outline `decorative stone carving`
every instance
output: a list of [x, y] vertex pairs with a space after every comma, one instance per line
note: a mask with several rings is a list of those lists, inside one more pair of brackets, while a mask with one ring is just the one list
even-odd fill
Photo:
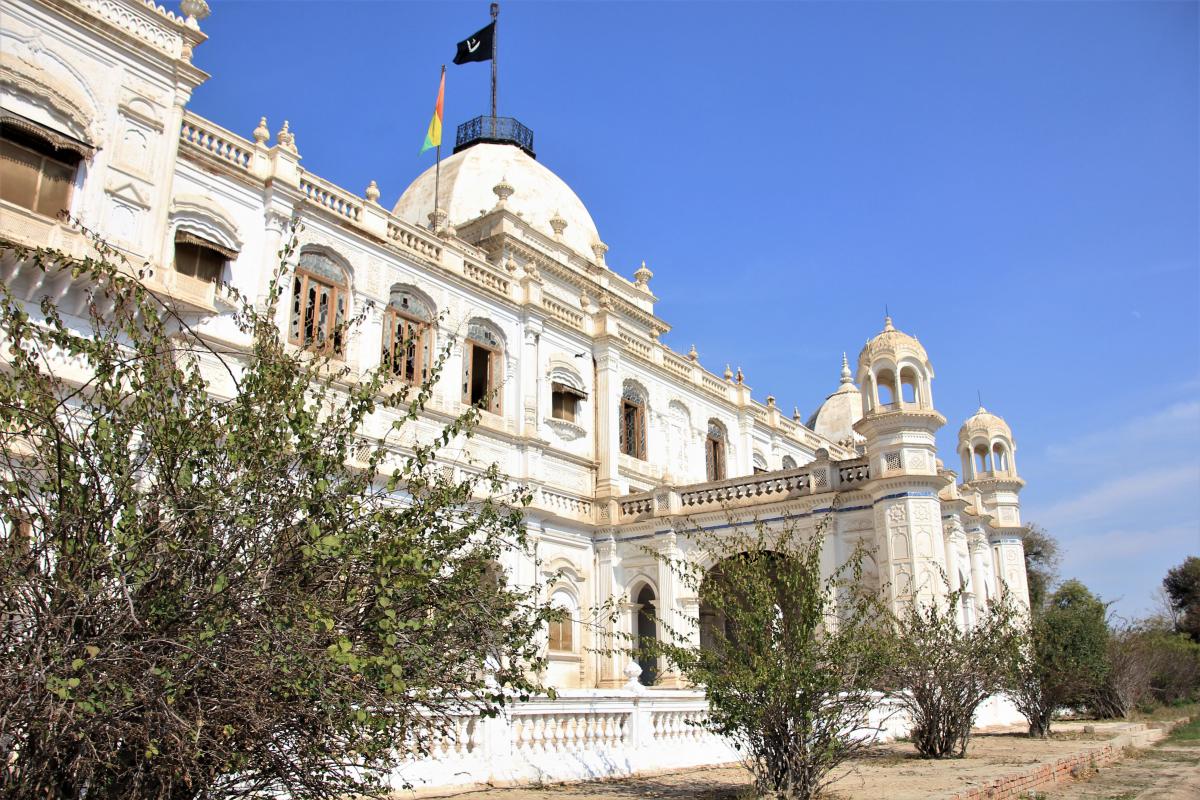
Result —
[[253, 139], [259, 144], [265, 146], [270, 137], [270, 133], [266, 117], [262, 116], [257, 126], [253, 132]]
[[694, 343], [690, 347], [687, 356], [691, 361], [696, 362], [698, 361], [698, 352]]
[[371, 180], [365, 191], [364, 195], [369, 202], [378, 205], [378, 200], [381, 194], [376, 181]]
[[281, 128], [277, 134], [277, 145], [283, 149], [293, 153], [298, 153], [295, 143], [295, 136], [290, 130], [289, 120], [285, 120]]
[[557, 211], [554, 216], [548, 221], [554, 233], [556, 239], [561, 237], [568, 224], [566, 219], [565, 221]]
[[649, 292], [648, 284], [653, 275], [652, 271], [648, 269], [644, 260], [643, 260], [639, 269], [634, 273], [635, 283], [638, 288], [644, 291]]
[[511, 185], [507, 183], [506, 179], [502, 177], [501, 182], [492, 187], [492, 191], [498, 197], [497, 208], [504, 208], [507, 202], [508, 198], [512, 196], [515, 190]]
[[210, 8], [206, 0], [181, 0], [180, 7], [183, 12], [186, 16], [185, 23], [188, 27], [197, 30], [199, 29], [199, 22], [209, 17], [211, 13]]
[[603, 267], [605, 266], [605, 262], [606, 254], [609, 248], [605, 243], [597, 241], [592, 245], [592, 249], [594, 256], [595, 262], [598, 266]]

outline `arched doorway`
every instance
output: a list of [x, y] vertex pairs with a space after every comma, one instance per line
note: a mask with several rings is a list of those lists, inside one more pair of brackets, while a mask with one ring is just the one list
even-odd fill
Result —
[[642, 670], [638, 682], [649, 687], [657, 682], [658, 674], [658, 658], [643, 651], [652, 648], [657, 639], [656, 623], [654, 617], [654, 609], [656, 598], [655, 592], [649, 584], [644, 584], [633, 599], [637, 609], [634, 624], [635, 647], [638, 652], [637, 661]]
[[788, 580], [779, 572], [786, 555], [764, 550], [731, 556], [717, 563], [707, 571], [699, 591], [700, 646], [712, 650], [725, 646], [737, 648], [739, 626], [759, 634], [766, 633], [781, 620], [784, 614], [794, 611], [788, 590]]

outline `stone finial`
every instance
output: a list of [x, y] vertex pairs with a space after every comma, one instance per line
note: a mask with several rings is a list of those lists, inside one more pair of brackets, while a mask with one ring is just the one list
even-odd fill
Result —
[[648, 284], [653, 275], [652, 271], [648, 269], [644, 260], [643, 260], [639, 269], [634, 274], [635, 282], [638, 288], [648, 292]]
[[799, 411], [798, 406], [794, 406], [793, 413], [792, 417], [793, 421], [799, 423], [801, 420], [801, 416]]
[[730, 365], [727, 362], [724, 372], [724, 379], [728, 382], [732, 382], [733, 378], [733, 372]]
[[740, 384], [744, 384], [744, 375], [741, 367], [739, 366], [736, 372], [736, 383]]
[[657, 327], [650, 327], [649, 333], [651, 340], [655, 342], [659, 342], [662, 331]]
[[601, 293], [598, 298], [598, 305], [601, 310], [607, 311], [611, 309], [613, 305], [611, 299], [607, 293]]
[[595, 263], [601, 267], [605, 266], [605, 262], [606, 254], [609, 248], [608, 245], [600, 241], [598, 241], [592, 244], [592, 250], [594, 255]]
[[889, 315], [885, 315], [885, 319], [883, 331], [893, 331], [895, 330], [892, 319]]
[[766, 399], [767, 405], [770, 408], [774, 408], [776, 405], [776, 398], [772, 395], [768, 395]]
[[368, 201], [375, 204], [378, 204], [378, 200], [380, 196], [380, 192], [376, 180], [371, 180], [365, 191], [365, 196]]
[[199, 22], [209, 17], [211, 13], [210, 8], [206, 0], [181, 0], [180, 7], [185, 16], [185, 23], [188, 27], [199, 30]]
[[553, 231], [556, 238], [560, 238], [568, 224], [566, 220], [556, 211], [554, 215], [549, 221], [549, 223]]
[[643, 671], [642, 667], [635, 661], [631, 659], [627, 665], [623, 668], [623, 673], [628, 680], [623, 687], [627, 690], [640, 693], [645, 691], [645, 687], [640, 683], [639, 678]]
[[698, 361], [698, 352], [695, 345], [692, 344], [687, 354], [689, 359], [694, 362]]
[[505, 207], [507, 200], [514, 192], [514, 188], [507, 182], [506, 178], [502, 177], [501, 182], [495, 185], [492, 189], [493, 193], [498, 197], [497, 207]]
[[[510, 252], [504, 262], [504, 267], [509, 274], [515, 274], [518, 268], [518, 264]], [[527, 267], [526, 272], [529, 271]]]
[[847, 357], [845, 352], [843, 352], [842, 361], [840, 383], [845, 384], [852, 383], [853, 380], [849, 366]]
[[445, 210], [438, 208], [428, 214], [427, 218], [429, 221], [430, 230], [436, 231], [442, 228], [448, 215]]
[[580, 294], [579, 300], [580, 306], [585, 312], [589, 307], [591, 302], [589, 297], [585, 292]]
[[290, 126], [289, 121], [285, 120], [282, 127], [277, 134], [276, 138], [278, 146], [296, 154], [297, 150], [295, 143], [295, 136], [290, 130]]
[[270, 132], [267, 123], [267, 117], [262, 116], [258, 125], [253, 132], [253, 138], [258, 144], [265, 145], [270, 137]]

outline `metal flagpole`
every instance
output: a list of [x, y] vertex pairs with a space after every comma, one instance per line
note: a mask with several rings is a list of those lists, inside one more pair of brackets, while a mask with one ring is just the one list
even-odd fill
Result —
[[[443, 131], [439, 131], [439, 135], [435, 153], [436, 158], [435, 165], [435, 203], [433, 220], [435, 228], [438, 217], [440, 188], [440, 151]], [[444, 85], [444, 80], [446, 68], [443, 64], [441, 70], [441, 81]], [[443, 105], [442, 114], [443, 118], [440, 122], [444, 130], [444, 107]]]
[[490, 12], [494, 22], [491, 67], [491, 101], [492, 135], [494, 139], [496, 133], [497, 103], [497, 64], [498, 42], [498, 24], [499, 2], [492, 2], [490, 8]]

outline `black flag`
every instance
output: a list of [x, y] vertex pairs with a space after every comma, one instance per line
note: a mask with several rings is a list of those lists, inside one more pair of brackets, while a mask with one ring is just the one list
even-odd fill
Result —
[[452, 62], [457, 65], [472, 62], [491, 60], [493, 56], [495, 29], [496, 24], [494, 21], [467, 39], [458, 43], [456, 55]]

